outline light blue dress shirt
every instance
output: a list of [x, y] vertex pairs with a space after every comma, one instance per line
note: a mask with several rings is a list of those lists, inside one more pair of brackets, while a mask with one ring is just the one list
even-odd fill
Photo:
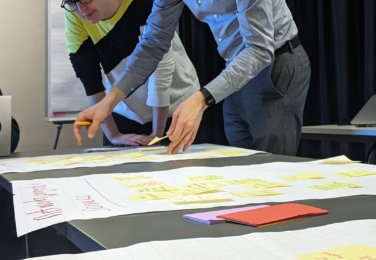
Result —
[[119, 88], [128, 96], [146, 81], [155, 69], [165, 53], [169, 48], [183, 8], [185, 3], [199, 20], [208, 24], [217, 42], [219, 54], [226, 60], [226, 68], [215, 79], [205, 86], [212, 95], [217, 103], [241, 88], [248, 82], [259, 74], [263, 69], [272, 64], [275, 50], [279, 48], [289, 40], [293, 39], [297, 35], [298, 31], [291, 14], [284, 0], [155, 0], [152, 12], [148, 18], [146, 30], [141, 41], [137, 46], [118, 81], [113, 85]]

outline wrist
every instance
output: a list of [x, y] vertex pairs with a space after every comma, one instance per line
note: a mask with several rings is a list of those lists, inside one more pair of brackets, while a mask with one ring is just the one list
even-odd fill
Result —
[[206, 88], [203, 88], [199, 90], [201, 100], [199, 101], [202, 102], [203, 102], [204, 106], [205, 109], [215, 104], [215, 100], [213, 96], [211, 94]]
[[125, 99], [126, 96], [125, 95], [121, 90], [115, 87], [113, 87], [110, 92], [106, 95], [105, 99], [104, 99], [107, 106], [109, 107], [111, 113], [113, 110], [116, 106], [121, 100]]

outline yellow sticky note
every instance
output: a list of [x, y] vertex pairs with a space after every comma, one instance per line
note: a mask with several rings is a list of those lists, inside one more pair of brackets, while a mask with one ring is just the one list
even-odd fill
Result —
[[237, 179], [239, 180], [234, 180], [226, 181], [228, 184], [233, 185], [251, 184], [257, 184], [268, 183], [267, 181], [259, 179]]
[[156, 146], [152, 147], [141, 147], [137, 149], [141, 152], [148, 152], [163, 153], [167, 153], [167, 148], [163, 146]]
[[355, 244], [347, 246], [340, 247], [319, 252], [315, 253], [295, 256], [295, 258], [302, 260], [316, 260], [320, 259], [329, 260], [336, 260], [340, 259], [345, 260], [372, 260], [376, 259], [376, 248], [370, 247], [360, 244]]
[[144, 155], [143, 153], [133, 152], [134, 153], [129, 153], [123, 154], [118, 157], [122, 158], [134, 158], [144, 156]]
[[347, 171], [336, 174], [334, 174], [335, 176], [344, 177], [358, 177], [371, 175], [375, 175], [376, 173], [376, 172], [371, 171], [367, 170], [349, 170], [351, 171]]
[[80, 157], [74, 157], [67, 159], [59, 161], [59, 162], [54, 165], [58, 166], [65, 166], [75, 164], [79, 162], [84, 161], [84, 158]]
[[57, 163], [61, 160], [53, 160], [37, 159], [34, 159], [30, 160], [26, 160], [23, 162], [28, 163], [43, 164], [48, 164]]
[[88, 161], [96, 160], [107, 159], [108, 157], [101, 155], [98, 155], [94, 156], [90, 156], [86, 158], [84, 159]]
[[206, 148], [200, 149], [200, 151], [205, 152], [221, 151], [225, 151], [225, 149], [216, 147], [210, 147]]
[[317, 185], [307, 186], [310, 188], [319, 189], [325, 191], [327, 191], [337, 189], [353, 188], [357, 188], [361, 187], [361, 184], [356, 183], [340, 182], [331, 182], [329, 183], [321, 184]]
[[262, 189], [269, 188], [284, 187], [288, 187], [292, 186], [287, 184], [275, 182], [268, 182], [266, 183], [258, 183], [246, 184], [240, 185], [243, 187], [253, 189]]
[[197, 189], [192, 189], [176, 190], [172, 191], [172, 192], [181, 196], [188, 196], [202, 194], [207, 194], [220, 192], [219, 190], [210, 188], [205, 188], [199, 189], [195, 188]]
[[126, 188], [135, 188], [144, 187], [157, 186], [161, 186], [165, 185], [165, 183], [158, 181], [147, 181], [149, 182], [132, 183], [128, 184], [124, 184], [122, 185]]
[[157, 186], [155, 187], [151, 186], [153, 187], [137, 188], [134, 189], [136, 193], [151, 192], [155, 192], [172, 191], [176, 191], [180, 189], [176, 186]]
[[200, 194], [211, 192], [212, 192], [220, 187], [224, 186], [223, 184], [214, 182], [208, 182], [204, 183], [191, 183], [179, 185], [185, 188], [184, 190], [180, 191], [172, 191], [175, 193], [180, 195], [185, 196]]
[[127, 198], [132, 201], [135, 202], [143, 201], [154, 200], [166, 199], [175, 197], [177, 196], [171, 193], [164, 193], [160, 192], [158, 193], [149, 193], [137, 195], [132, 196], [128, 196]]
[[125, 176], [109, 177], [112, 179], [123, 182], [124, 181], [138, 180], [141, 179], [151, 179], [152, 177], [147, 176], [143, 176], [139, 175], [141, 176]]
[[170, 201], [175, 204], [180, 205], [189, 204], [208, 203], [212, 203], [223, 202], [232, 201], [232, 199], [224, 197], [223, 195], [215, 194], [209, 194], [207, 195], [201, 195], [187, 196], [183, 197], [169, 198]]
[[119, 161], [119, 159], [111, 158], [104, 158], [104, 159], [92, 161], [92, 163], [97, 164], [99, 164], [106, 163]]
[[231, 194], [241, 197], [245, 198], [248, 197], [267, 196], [281, 195], [285, 194], [277, 191], [276, 191], [268, 189], [264, 189], [266, 190], [256, 190], [249, 192], [231, 192]]
[[195, 183], [190, 183], [182, 184], [179, 186], [186, 188], [196, 188], [194, 187], [203, 188], [212, 188], [212, 189], [221, 187], [225, 186], [224, 184], [217, 182], [193, 182]]
[[288, 181], [306, 180], [309, 179], [325, 179], [325, 176], [317, 172], [311, 171], [313, 172], [306, 172], [292, 175], [284, 177], [281, 178]]
[[221, 179], [225, 179], [226, 178], [220, 175], [206, 175], [202, 176], [194, 176], [186, 177], [192, 181], [196, 181], [211, 180]]
[[214, 151], [210, 152], [213, 153], [225, 156], [230, 156], [228, 157], [235, 156], [244, 156], [252, 154], [249, 152], [240, 151], [232, 150], [225, 150], [223, 151]]
[[152, 156], [143, 156], [139, 157], [132, 158], [132, 159], [138, 161], [150, 161], [160, 159], [160, 157]]
[[340, 156], [338, 156], [325, 159], [321, 160], [319, 160], [311, 162], [311, 163], [316, 164], [325, 164], [338, 165], [345, 164], [360, 163], [360, 161], [353, 161], [346, 157], [347, 156], [342, 155]]
[[179, 154], [165, 154], [161, 155], [163, 158], [167, 158], [165, 157], [169, 158], [184, 157], [185, 157], [185, 155]]
[[156, 137], [147, 145], [149, 146], [157, 143], [169, 137], [167, 136], [166, 136], [159, 138], [160, 137]]

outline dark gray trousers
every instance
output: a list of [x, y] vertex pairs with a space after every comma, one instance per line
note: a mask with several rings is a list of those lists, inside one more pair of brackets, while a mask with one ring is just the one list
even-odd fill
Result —
[[223, 112], [226, 136], [231, 146], [246, 148], [270, 152], [276, 154], [291, 155], [295, 155], [299, 144], [303, 118], [303, 112], [310, 81], [311, 69], [309, 58], [302, 46], [299, 46], [291, 52], [287, 52], [276, 56], [274, 64], [263, 70], [257, 77], [253, 79], [238, 91], [227, 97], [224, 103]]

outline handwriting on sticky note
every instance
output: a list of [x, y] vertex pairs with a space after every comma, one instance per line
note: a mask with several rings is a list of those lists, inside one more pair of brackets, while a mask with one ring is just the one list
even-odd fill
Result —
[[172, 191], [176, 191], [180, 189], [176, 186], [155, 186], [157, 187], [150, 186], [152, 187], [136, 188], [134, 189], [136, 193], [151, 192], [159, 192]]
[[282, 195], [285, 193], [283, 193], [269, 189], [264, 189], [266, 190], [256, 190], [248, 192], [229, 192], [232, 194], [241, 197], [245, 198], [248, 197], [268, 196]]
[[183, 187], [186, 188], [217, 188], [225, 186], [224, 184], [217, 182], [196, 182], [192, 183], [188, 183], [179, 185]]
[[171, 193], [165, 193], [160, 192], [156, 193], [147, 193], [138, 195], [130, 196], [126, 197], [133, 202], [146, 201], [151, 200], [155, 200], [166, 199], [175, 197], [177, 196]]
[[131, 158], [131, 159], [144, 156], [146, 154], [142, 153], [135, 152], [131, 153], [128, 153], [120, 155], [118, 156], [121, 158]]
[[332, 182], [328, 183], [308, 186], [310, 188], [317, 189], [321, 190], [326, 191], [337, 189], [356, 188], [360, 188], [361, 186], [361, 185], [357, 183], [339, 182]]
[[347, 156], [342, 155], [341, 156], [333, 157], [321, 160], [313, 161], [310, 163], [317, 164], [327, 164], [336, 165], [347, 164], [358, 163], [361, 161], [353, 161], [346, 157]]
[[221, 192], [218, 190], [210, 188], [196, 189], [191, 189], [187, 188], [189, 189], [180, 190], [176, 190], [172, 191], [172, 192], [181, 196], [188, 196], [202, 194], [207, 194]]
[[187, 196], [183, 197], [169, 198], [169, 200], [173, 203], [178, 205], [191, 204], [208, 203], [212, 203], [223, 202], [232, 201], [232, 199], [224, 197], [223, 195], [213, 194], [209, 194], [207, 195], [199, 195]]
[[213, 180], [220, 179], [224, 179], [226, 178], [220, 175], [205, 175], [201, 176], [192, 176], [186, 177], [192, 181], [196, 181]]
[[136, 180], [145, 179], [150, 179], [153, 177], [138, 175], [140, 176], [122, 176], [110, 177], [110, 178], [121, 182], [126, 181]]
[[206, 182], [202, 183], [196, 182], [198, 183], [191, 183], [179, 185], [186, 189], [182, 190], [176, 191], [173, 191], [173, 192], [182, 196], [186, 196], [200, 194], [211, 192], [225, 185], [222, 185], [224, 184], [213, 182]]
[[325, 176], [317, 172], [311, 171], [313, 172], [306, 172], [292, 175], [284, 177], [281, 178], [288, 181], [308, 180], [306, 179], [325, 179]]
[[264, 189], [268, 188], [285, 187], [289, 187], [292, 185], [282, 183], [274, 182], [267, 182], [265, 183], [258, 183], [246, 184], [240, 185], [243, 187], [253, 189]]
[[160, 157], [154, 156], [143, 156], [139, 157], [136, 157], [131, 159], [138, 161], [151, 161], [160, 159]]
[[149, 152], [160, 153], [164, 154], [167, 153], [167, 147], [161, 146], [156, 146], [152, 147], [141, 147], [137, 149], [141, 152]]
[[233, 156], [244, 156], [249, 155], [252, 153], [248, 152], [232, 150], [217, 151], [219, 150], [216, 151], [212, 151], [211, 153], [218, 154], [220, 155], [232, 157]]
[[33, 159], [29, 160], [24, 160], [25, 163], [29, 163], [42, 164], [48, 164], [57, 163], [61, 160], [52, 160], [36, 159]]
[[165, 185], [165, 183], [158, 181], [149, 181], [147, 182], [142, 182], [136, 183], [124, 184], [122, 185], [126, 188], [137, 188], [142, 187], [157, 186], [161, 186]]
[[295, 256], [295, 258], [302, 260], [316, 260], [320, 259], [327, 260], [336, 260], [340, 259], [347, 260], [376, 260], [376, 248], [371, 247], [360, 244], [355, 244], [351, 245], [322, 251], [320, 252], [309, 254]]
[[251, 184], [257, 184], [268, 183], [267, 181], [260, 179], [237, 179], [239, 180], [234, 180], [226, 181], [228, 184], [233, 185]]
[[100, 160], [106, 159], [109, 157], [102, 155], [98, 155], [94, 156], [90, 156], [84, 159], [87, 161], [91, 161]]
[[104, 159], [92, 161], [92, 163], [97, 164], [107, 163], [111, 163], [114, 162], [119, 161], [119, 159], [111, 158], [106, 158]]
[[84, 161], [84, 158], [80, 157], [74, 157], [67, 159], [59, 161], [59, 162], [54, 165], [58, 166], [66, 166], [78, 163], [79, 162]]
[[355, 177], [360, 177], [364, 176], [375, 175], [376, 173], [376, 172], [371, 171], [367, 170], [349, 170], [351, 171], [347, 171], [336, 174], [333, 174], [336, 176], [348, 178]]
[[206, 148], [200, 149], [200, 151], [205, 152], [221, 151], [225, 151], [225, 149], [216, 147], [210, 147]]

